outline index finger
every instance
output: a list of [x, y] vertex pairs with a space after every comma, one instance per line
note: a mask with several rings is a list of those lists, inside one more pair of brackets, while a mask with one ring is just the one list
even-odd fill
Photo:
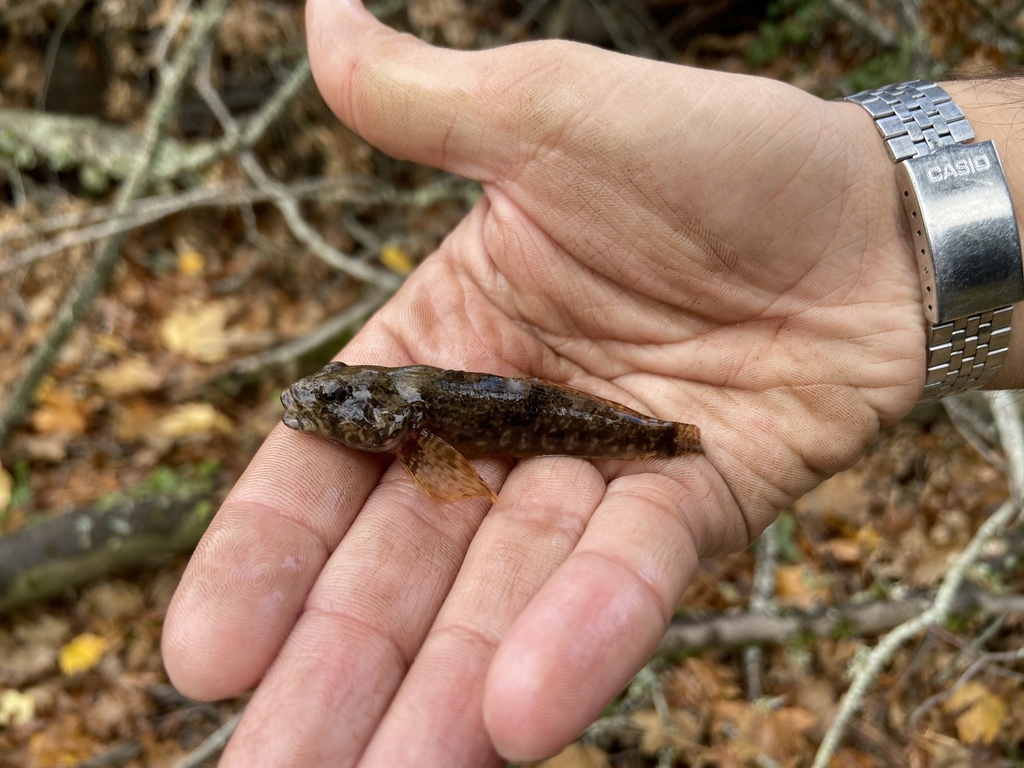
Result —
[[[162, 640], [163, 660], [177, 689], [196, 699], [213, 699], [236, 695], [256, 684], [278, 652], [302, 608], [309, 590], [379, 479], [386, 461], [380, 457], [361, 453], [302, 435], [280, 425], [271, 433], [214, 518], [190, 560], [167, 613]], [[352, 361], [379, 358], [390, 347], [392, 360], [401, 355], [396, 347], [369, 329], [346, 350], [346, 357]], [[247, 638], [241, 653], [239, 637]]]

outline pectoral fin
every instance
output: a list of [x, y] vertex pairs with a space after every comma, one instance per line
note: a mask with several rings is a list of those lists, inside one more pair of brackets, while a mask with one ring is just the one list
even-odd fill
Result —
[[441, 438], [426, 432], [422, 432], [401, 446], [396, 456], [420, 489], [436, 500], [445, 502], [477, 497], [489, 498], [494, 503], [498, 498], [465, 457]]

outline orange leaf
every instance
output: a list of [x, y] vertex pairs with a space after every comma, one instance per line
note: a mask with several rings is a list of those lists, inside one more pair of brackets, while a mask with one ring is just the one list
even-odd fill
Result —
[[40, 406], [33, 412], [32, 421], [34, 429], [41, 434], [56, 434], [79, 435], [85, 432], [87, 424], [85, 404], [78, 399], [68, 386], [56, 386], [48, 389], [40, 399]]

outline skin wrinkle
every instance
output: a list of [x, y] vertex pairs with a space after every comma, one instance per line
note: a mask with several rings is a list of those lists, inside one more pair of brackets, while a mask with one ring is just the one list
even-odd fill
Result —
[[258, 501], [241, 494], [223, 505], [222, 509], [229, 510], [233, 506], [244, 506], [249, 510], [257, 510], [259, 514], [276, 515], [276, 519], [281, 520], [296, 530], [300, 530], [308, 534], [321, 553], [320, 562], [325, 562], [334, 548], [332, 544], [325, 539], [323, 533], [307, 523], [305, 517], [301, 515], [290, 516], [280, 514], [279, 508]]
[[370, 633], [369, 637], [377, 642], [377, 647], [389, 649], [389, 656], [401, 663], [401, 678], [410, 669], [419, 651], [419, 642], [410, 642], [408, 647], [404, 647], [403, 643], [389, 631], [389, 627], [371, 621], [355, 612], [324, 608], [316, 605], [308, 604], [303, 609], [302, 617], [309, 620], [325, 618], [331, 622], [350, 628], [356, 627], [361, 629], [364, 636], [366, 631]]
[[[680, 525], [686, 532], [686, 538], [693, 547], [696, 557], [703, 557], [705, 552], [720, 551], [721, 542], [710, 543], [704, 530], [698, 535], [690, 515], [677, 504], [670, 505], [650, 503], [650, 508], [661, 513], [672, 524]], [[668, 481], [673, 485], [672, 492], [667, 494], [673, 498], [697, 498], [696, 489], [687, 484], [683, 478], [666, 477]], [[617, 490], [614, 480], [609, 486], [609, 494]], [[749, 542], [750, 532], [748, 528], [745, 532]], [[635, 477], [634, 474], [627, 477]]]
[[[656, 586], [638, 570], [633, 568], [630, 563], [614, 556], [610, 550], [604, 549], [589, 549], [574, 552], [573, 557], [581, 560], [592, 559], [603, 563], [614, 570], [624, 574], [622, 583], [627, 582], [632, 582], [640, 585], [650, 604], [654, 607], [662, 621], [663, 625], [667, 627], [676, 605], [668, 606], [664, 598], [659, 592]], [[629, 592], [628, 586], [621, 586], [620, 592], [624, 594]]]

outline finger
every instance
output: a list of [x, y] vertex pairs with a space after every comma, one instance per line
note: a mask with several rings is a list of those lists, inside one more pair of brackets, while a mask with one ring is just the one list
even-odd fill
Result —
[[[494, 141], [495, 149], [501, 139], [485, 135], [480, 119], [480, 83], [476, 67], [467, 65], [469, 59], [479, 62], [492, 58], [487, 54], [441, 50], [410, 36], [396, 32], [378, 21], [358, 3], [314, 0], [307, 3], [306, 20], [308, 45], [314, 78], [328, 105], [346, 125], [389, 154], [444, 168], [480, 180], [488, 176], [481, 165], [480, 145]], [[468, 148], [476, 148], [471, 159], [465, 154]]]
[[716, 547], [712, 513], [728, 509], [732, 502], [711, 491], [710, 466], [703, 460], [686, 464], [675, 479], [651, 474], [626, 476], [613, 481], [572, 555], [542, 588], [511, 629], [495, 655], [486, 684], [483, 717], [494, 743], [503, 757], [514, 760], [538, 759], [552, 754], [580, 734], [653, 653], [703, 550]]
[[[409, 667], [455, 576], [471, 539], [489, 505], [481, 499], [443, 506], [420, 494], [398, 464], [391, 465], [323, 569], [283, 647], [255, 693], [221, 763], [224, 768], [264, 764], [276, 766], [351, 765], [361, 753]], [[490, 483], [500, 482], [501, 464], [481, 461], [477, 467]]]
[[279, 427], [272, 433], [220, 509], [192, 557], [166, 615], [161, 650], [170, 677], [178, 690], [196, 699], [216, 699], [234, 695], [256, 684], [283, 642], [316, 576], [380, 474], [379, 461]]
[[459, 575], [425, 642], [361, 762], [363, 768], [380, 768], [401, 765], [483, 766], [498, 761], [482, 717], [484, 683], [495, 649], [523, 607], [575, 547], [606, 486], [593, 464], [563, 457], [540, 459], [519, 464], [503, 486], [501, 499], [491, 510], [473, 540]]
[[[607, 71], [606, 60], [615, 54], [572, 44], [577, 57], [564, 56], [568, 43], [551, 42], [544, 45], [516, 45], [482, 51], [457, 51], [435, 48], [407, 34], [401, 34], [380, 23], [358, 3], [351, 0], [310, 0], [306, 7], [307, 42], [314, 78], [326, 102], [344, 123], [388, 154], [438, 167], [482, 181], [511, 177], [510, 169], [538, 160], [534, 151], [576, 118], [580, 104], [595, 94], [605, 95], [605, 89], [593, 84], [595, 74]], [[583, 83], [588, 93], [562, 87], [560, 83]], [[566, 71], [578, 66], [579, 77]]]

